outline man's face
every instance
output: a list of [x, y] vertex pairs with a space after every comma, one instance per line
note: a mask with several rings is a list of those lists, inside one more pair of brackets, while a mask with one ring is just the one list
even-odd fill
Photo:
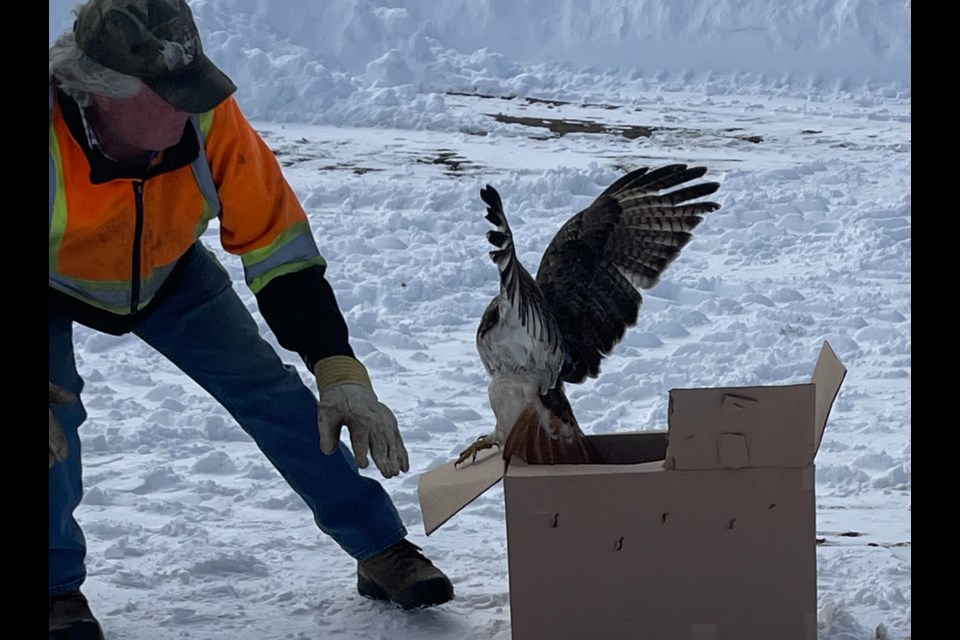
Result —
[[99, 134], [111, 137], [129, 147], [145, 151], [161, 151], [178, 143], [190, 114], [172, 106], [144, 84], [140, 92], [129, 98], [120, 99], [94, 95], [94, 104], [97, 110], [99, 127], [106, 129]]

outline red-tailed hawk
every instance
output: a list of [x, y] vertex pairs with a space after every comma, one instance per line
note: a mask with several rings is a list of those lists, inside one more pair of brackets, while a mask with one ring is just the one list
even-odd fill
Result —
[[652, 170], [641, 168], [624, 175], [600, 194], [592, 204], [566, 221], [543, 253], [535, 280], [517, 259], [512, 235], [498, 192], [488, 184], [479, 194], [488, 207], [486, 217], [497, 229], [488, 231], [487, 240], [497, 248], [489, 253], [499, 270], [500, 291], [482, 315], [476, 338], [479, 355], [490, 377], [488, 396], [496, 421], [495, 431], [479, 438], [460, 454], [457, 465], [476, 457], [477, 452], [497, 445], [507, 464], [513, 455], [531, 464], [570, 464], [603, 462], [595, 449], [584, 436], [564, 391], [564, 383], [580, 383], [599, 374], [601, 361], [621, 341], [627, 328], [635, 325], [643, 298], [637, 289], [651, 289], [688, 241], [705, 214], [719, 209], [718, 202], [694, 201], [719, 189], [717, 182], [693, 182], [705, 175], [707, 168], [673, 164]]

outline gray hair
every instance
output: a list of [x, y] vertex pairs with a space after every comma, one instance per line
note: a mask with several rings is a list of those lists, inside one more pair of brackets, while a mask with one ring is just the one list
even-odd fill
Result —
[[49, 49], [49, 74], [57, 80], [60, 87], [82, 107], [90, 106], [91, 94], [101, 95], [112, 98], [122, 99], [131, 97], [140, 91], [143, 85], [140, 79], [115, 71], [96, 62], [80, 50], [76, 42], [73, 32], [69, 31], [61, 35]]

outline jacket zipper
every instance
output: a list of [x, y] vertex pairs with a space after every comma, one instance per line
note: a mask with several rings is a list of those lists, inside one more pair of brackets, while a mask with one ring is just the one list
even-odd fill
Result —
[[135, 230], [133, 246], [132, 263], [131, 300], [131, 313], [136, 313], [138, 309], [141, 291], [141, 249], [144, 220], [143, 190], [144, 184], [142, 180], [133, 182], [136, 215], [135, 222]]

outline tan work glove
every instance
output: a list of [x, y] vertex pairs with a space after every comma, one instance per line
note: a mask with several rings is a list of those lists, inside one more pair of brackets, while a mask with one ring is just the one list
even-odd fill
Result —
[[335, 451], [340, 441], [341, 427], [347, 426], [354, 455], [359, 469], [368, 467], [368, 452], [384, 478], [392, 477], [409, 470], [408, 455], [400, 434], [396, 417], [390, 409], [378, 400], [365, 367], [356, 359], [346, 356], [333, 356], [318, 361], [314, 367], [320, 398], [318, 409], [318, 424], [321, 450], [328, 455]]
[[[49, 468], [53, 467], [56, 462], [63, 461], [68, 457], [68, 447], [65, 435], [50, 406], [49, 411]], [[49, 405], [70, 403], [78, 400], [76, 395], [48, 381], [49, 385]]]

